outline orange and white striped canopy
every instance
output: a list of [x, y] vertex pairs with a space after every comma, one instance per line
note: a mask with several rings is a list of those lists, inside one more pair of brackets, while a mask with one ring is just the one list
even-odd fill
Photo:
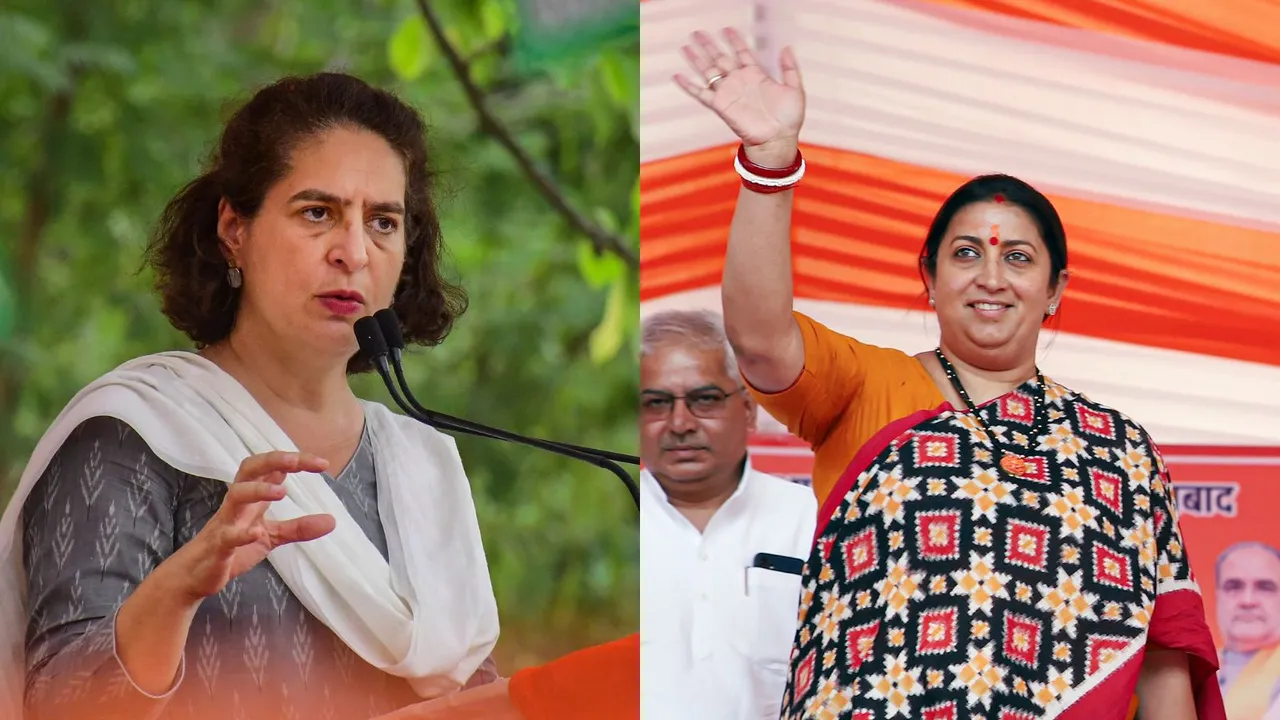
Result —
[[797, 309], [862, 341], [916, 352], [936, 345], [937, 326], [925, 303], [916, 261], [930, 220], [947, 195], [973, 175], [1004, 171], [1034, 184], [1053, 200], [1067, 227], [1072, 276], [1058, 321], [1042, 334], [1040, 363], [1046, 374], [1136, 418], [1163, 444], [1280, 446], [1280, 0], [1081, 0], [1064, 4], [1050, 0], [646, 0], [642, 2], [641, 137], [642, 315], [670, 307], [720, 308], [718, 284], [738, 183], [731, 161], [737, 141], [718, 119], [673, 84], [673, 73], [691, 74], [678, 51], [693, 30], [735, 26], [753, 39], [766, 64], [787, 44], [796, 49], [809, 101], [802, 139], [808, 170], [796, 196], [792, 245]]

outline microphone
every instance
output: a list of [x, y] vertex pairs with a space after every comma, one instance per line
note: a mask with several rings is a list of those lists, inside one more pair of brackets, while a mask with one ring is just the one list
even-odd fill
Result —
[[422, 413], [401, 394], [396, 383], [392, 378], [387, 359], [389, 347], [379, 327], [371, 316], [356, 321], [354, 329], [357, 339], [362, 351], [373, 360], [375, 367], [396, 404], [409, 416], [419, 421], [437, 428], [497, 439], [505, 439], [500, 435], [483, 428], [472, 428], [440, 418], [434, 417], [435, 413]]
[[[403, 373], [402, 352], [406, 346], [398, 319], [391, 308], [385, 308], [374, 313], [374, 317], [390, 352], [390, 358], [396, 378], [407, 402], [419, 413], [428, 418], [441, 420], [447, 423], [469, 427], [488, 433], [495, 429], [424, 408], [414, 398]], [[638, 465], [640, 460], [637, 456], [586, 447], [556, 441], [536, 440], [538, 442], [556, 446], [581, 453], [597, 456], [618, 462]]]
[[[388, 309], [380, 311], [381, 317], [367, 316], [355, 321], [354, 331], [362, 353], [371, 360], [394, 401], [409, 417], [443, 431], [457, 432], [526, 445], [587, 462], [610, 471], [622, 481], [639, 508], [639, 490], [637, 484], [615, 460], [639, 465], [639, 457], [522, 436], [514, 433], [427, 410], [413, 396], [404, 377], [401, 357], [404, 346], [403, 337], [393, 311]], [[388, 343], [383, 327], [393, 327], [393, 344]]]
[[[396, 404], [409, 416], [426, 424], [438, 427], [495, 439], [504, 439], [499, 436], [481, 429], [472, 430], [423, 409], [414, 402], [412, 403], [402, 396], [388, 366], [387, 358], [390, 348], [378, 324], [370, 316], [357, 320], [353, 328], [362, 352], [373, 360], [376, 369]], [[397, 358], [395, 371], [401, 382], [405, 387], [402, 368]]]

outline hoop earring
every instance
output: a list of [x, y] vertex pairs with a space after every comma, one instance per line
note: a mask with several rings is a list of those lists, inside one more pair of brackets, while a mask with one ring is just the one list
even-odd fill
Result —
[[242, 288], [243, 280], [243, 274], [240, 268], [234, 265], [234, 263], [230, 263], [227, 272], [227, 281], [231, 288], [236, 289]]

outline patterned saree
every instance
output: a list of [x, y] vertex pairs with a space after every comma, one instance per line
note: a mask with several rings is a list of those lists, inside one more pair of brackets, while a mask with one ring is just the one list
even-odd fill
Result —
[[[1158, 450], [1136, 423], [1049, 380], [1045, 385], [1046, 432], [1032, 438], [1034, 380], [978, 408], [982, 422], [947, 405], [904, 418], [884, 428], [854, 458], [820, 512], [814, 547], [804, 570], [799, 620], [783, 707], [783, 719], [882, 720], [886, 718], [1028, 720], [1068, 719], [1121, 720], [1127, 716], [1145, 649], [1151, 644], [1187, 652], [1199, 719], [1223, 720], [1222, 699], [1213, 676], [1218, 662], [1197, 586], [1187, 563], [1168, 475]], [[986, 428], [1022, 459], [1017, 476], [999, 470]]]

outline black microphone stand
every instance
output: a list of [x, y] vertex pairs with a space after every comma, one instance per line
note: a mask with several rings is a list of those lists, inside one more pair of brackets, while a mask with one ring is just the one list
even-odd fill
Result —
[[586, 447], [555, 441], [527, 438], [425, 408], [414, 397], [404, 376], [402, 361], [402, 352], [406, 346], [398, 319], [389, 307], [373, 313], [389, 350], [389, 355], [399, 387], [406, 401], [420, 414], [427, 418], [458, 426], [471, 428], [489, 437], [504, 439], [490, 433], [497, 432], [580, 453], [597, 456], [618, 462], [639, 465], [639, 460], [637, 456]]
[[[394, 401], [409, 417], [441, 430], [457, 432], [506, 441], [537, 448], [590, 463], [608, 470], [618, 477], [627, 488], [639, 508], [639, 490], [637, 484], [623, 468], [603, 451], [527, 437], [433, 412], [425, 409], [413, 397], [405, 381], [398, 351], [393, 353], [381, 326], [388, 321], [365, 317], [355, 321], [354, 330], [362, 353], [372, 361]], [[638, 465], [638, 458], [615, 453], [608, 454]], [[394, 380], [389, 356], [395, 358]], [[396, 322], [393, 315], [389, 320]], [[401, 382], [398, 388], [396, 378]]]

